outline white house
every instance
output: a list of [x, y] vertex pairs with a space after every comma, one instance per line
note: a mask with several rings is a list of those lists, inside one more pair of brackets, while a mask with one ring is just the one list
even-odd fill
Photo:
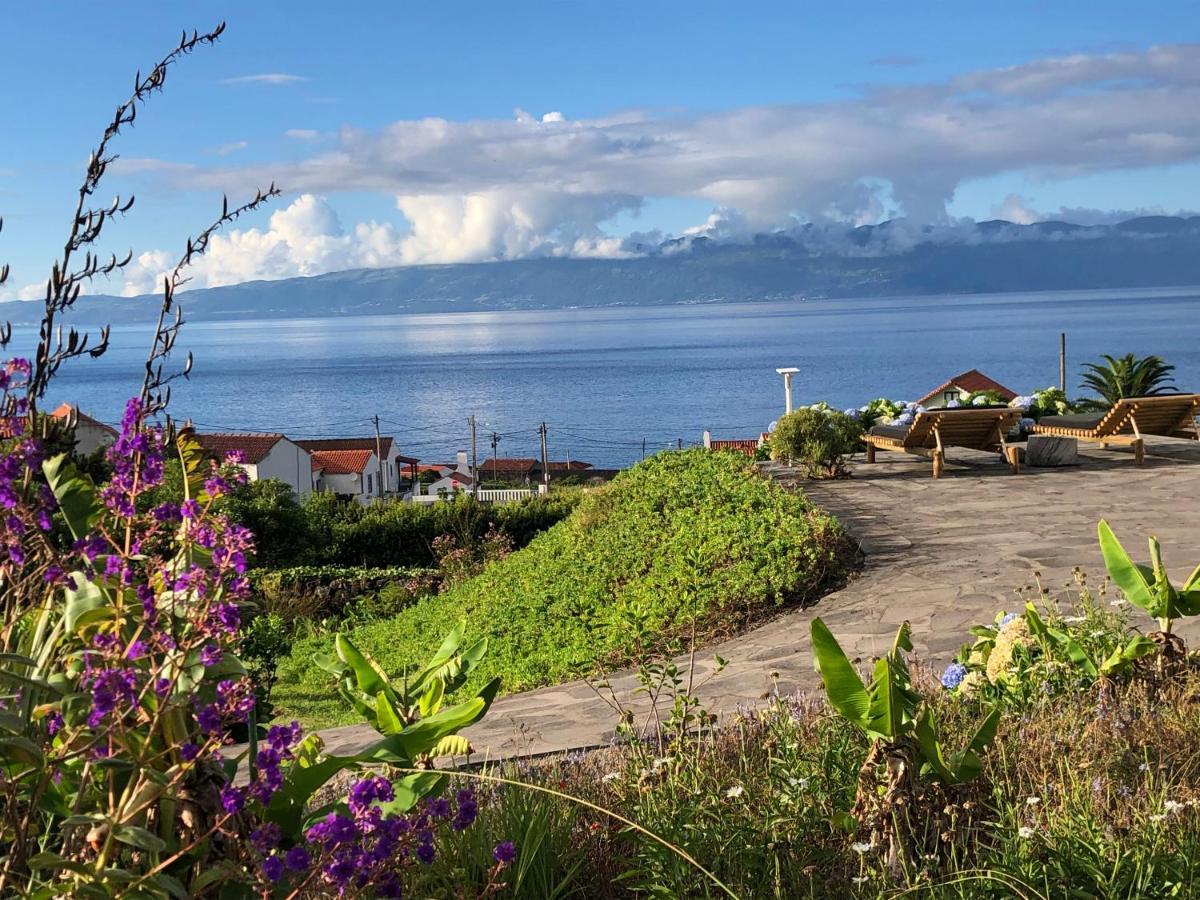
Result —
[[392, 437], [382, 435], [377, 441], [375, 437], [362, 437], [296, 440], [297, 444], [312, 453], [330, 451], [381, 451], [383, 463], [383, 493], [399, 492], [401, 485], [406, 485], [416, 478], [417, 459], [400, 454]]
[[353, 498], [364, 504], [372, 502], [384, 495], [386, 486], [380, 479], [380, 460], [372, 450], [318, 450], [311, 453], [311, 467], [315, 488], [320, 491], [326, 491]]
[[234, 451], [241, 454], [240, 466], [251, 481], [276, 478], [291, 486], [297, 497], [303, 497], [312, 492], [314, 486], [311, 453], [279, 433], [198, 433], [196, 437], [204, 449], [213, 455], [222, 459]]
[[75, 421], [74, 429], [75, 451], [79, 456], [89, 456], [98, 450], [113, 445], [119, 433], [113, 428], [79, 411], [77, 407], [64, 403], [48, 414], [50, 417], [63, 422]]
[[471, 474], [467, 452], [458, 451], [455, 462], [451, 464], [425, 465], [418, 467], [423, 472], [434, 472], [437, 478], [429, 484], [423, 484], [418, 481], [414, 482], [411, 499], [417, 502], [432, 502], [442, 498], [452, 498], [457, 491], [473, 491], [475, 482]]
[[954, 402], [960, 401], [969, 394], [980, 392], [993, 392], [1007, 403], [1018, 396], [1015, 392], [976, 369], [971, 369], [953, 377], [917, 401], [920, 405], [930, 408], [943, 408]]

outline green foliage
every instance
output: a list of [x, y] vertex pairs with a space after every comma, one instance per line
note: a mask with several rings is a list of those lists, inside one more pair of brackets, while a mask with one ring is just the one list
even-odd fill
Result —
[[905, 403], [881, 397], [873, 400], [860, 408], [860, 424], [864, 430], [868, 430], [873, 426], [882, 422], [892, 420], [901, 414], [905, 408]]
[[1107, 354], [1102, 355], [1103, 363], [1088, 363], [1083, 366], [1082, 387], [1091, 389], [1110, 406], [1123, 398], [1155, 395], [1165, 393], [1174, 384], [1171, 374], [1175, 367], [1167, 364], [1160, 357], [1153, 355], [1138, 358], [1131, 353], [1116, 358]]
[[314, 543], [304, 508], [294, 497], [291, 486], [277, 479], [248, 481], [225, 499], [223, 511], [233, 519], [248, 528], [256, 537], [255, 561], [259, 567], [284, 566], [306, 555]]
[[251, 679], [256, 699], [256, 714], [260, 721], [269, 721], [272, 716], [270, 696], [277, 678], [278, 661], [290, 651], [293, 633], [290, 624], [276, 613], [254, 615], [243, 628], [240, 637], [240, 657]]
[[861, 423], [842, 412], [830, 409], [801, 408], [781, 418], [770, 438], [771, 458], [798, 461], [810, 477], [838, 477], [846, 474], [845, 458], [856, 450], [863, 432]]
[[1149, 537], [1150, 566], [1134, 562], [1117, 539], [1107, 521], [1102, 520], [1098, 526], [1099, 542], [1109, 576], [1130, 602], [1157, 619], [1162, 632], [1170, 634], [1174, 619], [1200, 614], [1200, 565], [1196, 568], [1180, 588], [1173, 586], [1162, 562], [1160, 545], [1155, 537]]
[[[779, 607], [812, 599], [845, 571], [845, 538], [833, 519], [811, 509], [802, 496], [789, 492], [758, 474], [746, 458], [699, 449], [655, 456], [587, 495], [569, 518], [534, 539], [528, 546], [489, 566], [483, 574], [445, 593], [420, 599], [395, 618], [355, 629], [349, 636], [392, 670], [463, 614], [490, 639], [490, 654], [478, 670], [476, 684], [500, 674], [507, 690], [520, 690], [588, 674], [597, 662], [624, 663], [645, 647], [668, 649], [695, 624], [700, 638], [723, 635]], [[327, 637], [301, 640], [283, 663], [274, 701], [286, 713], [325, 723], [347, 721], [347, 709], [333, 701], [308, 664], [315, 653], [328, 647]]]
[[351, 612], [351, 608], [370, 601], [386, 590], [399, 589], [406, 593], [408, 600], [435, 589], [439, 575], [435, 569], [396, 567], [367, 568], [356, 566], [300, 566], [273, 570], [258, 569], [247, 574], [263, 608], [287, 619], [303, 618], [315, 620], [343, 617]]
[[951, 756], [946, 756], [933, 712], [922, 706], [921, 698], [913, 686], [905, 654], [913, 649], [908, 622], [899, 627], [890, 651], [876, 662], [872, 682], [865, 684], [824, 622], [819, 617], [814, 619], [811, 628], [814, 665], [821, 678], [829, 702], [839, 715], [873, 741], [892, 747], [915, 739], [923, 762], [923, 774], [950, 784], [959, 784], [977, 777], [983, 767], [979, 755], [992, 742], [999, 719], [999, 709], [990, 710], [963, 750]]

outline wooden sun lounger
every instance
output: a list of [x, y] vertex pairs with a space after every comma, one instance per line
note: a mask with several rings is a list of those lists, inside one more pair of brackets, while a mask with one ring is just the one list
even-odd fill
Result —
[[875, 450], [898, 451], [927, 457], [933, 460], [932, 476], [939, 479], [945, 467], [945, 448], [954, 446], [1002, 453], [1014, 474], [1019, 472], [1018, 447], [1006, 445], [1005, 436], [1016, 427], [1023, 414], [1021, 410], [1006, 408], [967, 408], [926, 410], [917, 414], [910, 426], [876, 426], [862, 438], [867, 446], [867, 463], [875, 462]]
[[1033, 429], [1032, 433], [1073, 438], [1100, 443], [1103, 449], [1110, 444], [1131, 444], [1137, 465], [1144, 464], [1144, 436], [1176, 437], [1200, 440], [1200, 428], [1195, 419], [1200, 410], [1200, 394], [1172, 394], [1121, 399], [1102, 415], [1077, 415], [1045, 417]]

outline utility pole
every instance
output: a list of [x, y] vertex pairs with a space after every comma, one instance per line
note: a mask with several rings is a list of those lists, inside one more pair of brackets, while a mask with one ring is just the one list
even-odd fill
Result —
[[472, 482], [472, 496], [476, 496], [478, 489], [478, 474], [477, 451], [476, 428], [476, 420], [473, 413], [469, 418], [468, 422], [470, 427], [471, 437], [471, 462], [470, 475]]
[[641, 457], [644, 462], [646, 455], [646, 440], [647, 439], [643, 438], [642, 445]]
[[500, 435], [493, 431], [491, 438], [491, 445], [493, 452], [493, 476], [494, 480], [498, 478], [498, 444], [500, 440]]
[[[544, 421], [542, 422], [539, 429], [543, 478], [543, 482], [548, 488], [550, 480], [547, 451], [547, 427]], [[569, 464], [568, 466], [568, 475], [569, 473]]]
[[1066, 387], [1066, 332], [1060, 333], [1059, 352], [1059, 385], [1060, 389], [1065, 395]]
[[373, 418], [375, 432], [376, 452], [378, 464], [379, 492], [381, 496], [385, 493], [384, 482], [384, 467], [381, 438], [379, 424], [379, 416], [376, 414]]
[[678, 438], [677, 441], [677, 450], [682, 450], [683, 448], [683, 443], [682, 438]]

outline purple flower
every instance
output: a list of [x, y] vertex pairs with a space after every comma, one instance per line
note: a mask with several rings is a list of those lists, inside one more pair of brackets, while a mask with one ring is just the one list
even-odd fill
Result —
[[302, 846], [297, 845], [292, 847], [286, 853], [284, 858], [287, 869], [298, 872], [306, 870], [311, 865], [311, 860], [309, 852]]
[[953, 662], [947, 667], [941, 677], [941, 684], [948, 690], [956, 688], [960, 684], [967, 674], [967, 670], [966, 666], [957, 662]]
[[262, 866], [262, 870], [265, 877], [272, 882], [278, 881], [282, 876], [284, 868], [284, 863], [278, 855], [272, 855], [263, 859]]
[[244, 795], [240, 789], [233, 787], [226, 787], [221, 790], [220, 797], [223, 809], [228, 813], [232, 815], [240, 812], [244, 805]]
[[180, 745], [179, 749], [180, 757], [185, 761], [192, 761], [199, 755], [199, 747], [193, 742], [188, 741]]
[[416, 855], [419, 861], [426, 865], [430, 865], [434, 860], [436, 852], [432, 844], [423, 843], [418, 845], [416, 851]]
[[493, 858], [498, 862], [505, 864], [511, 863], [516, 858], [516, 849], [514, 845], [511, 841], [505, 841], [495, 846], [493, 850]]

